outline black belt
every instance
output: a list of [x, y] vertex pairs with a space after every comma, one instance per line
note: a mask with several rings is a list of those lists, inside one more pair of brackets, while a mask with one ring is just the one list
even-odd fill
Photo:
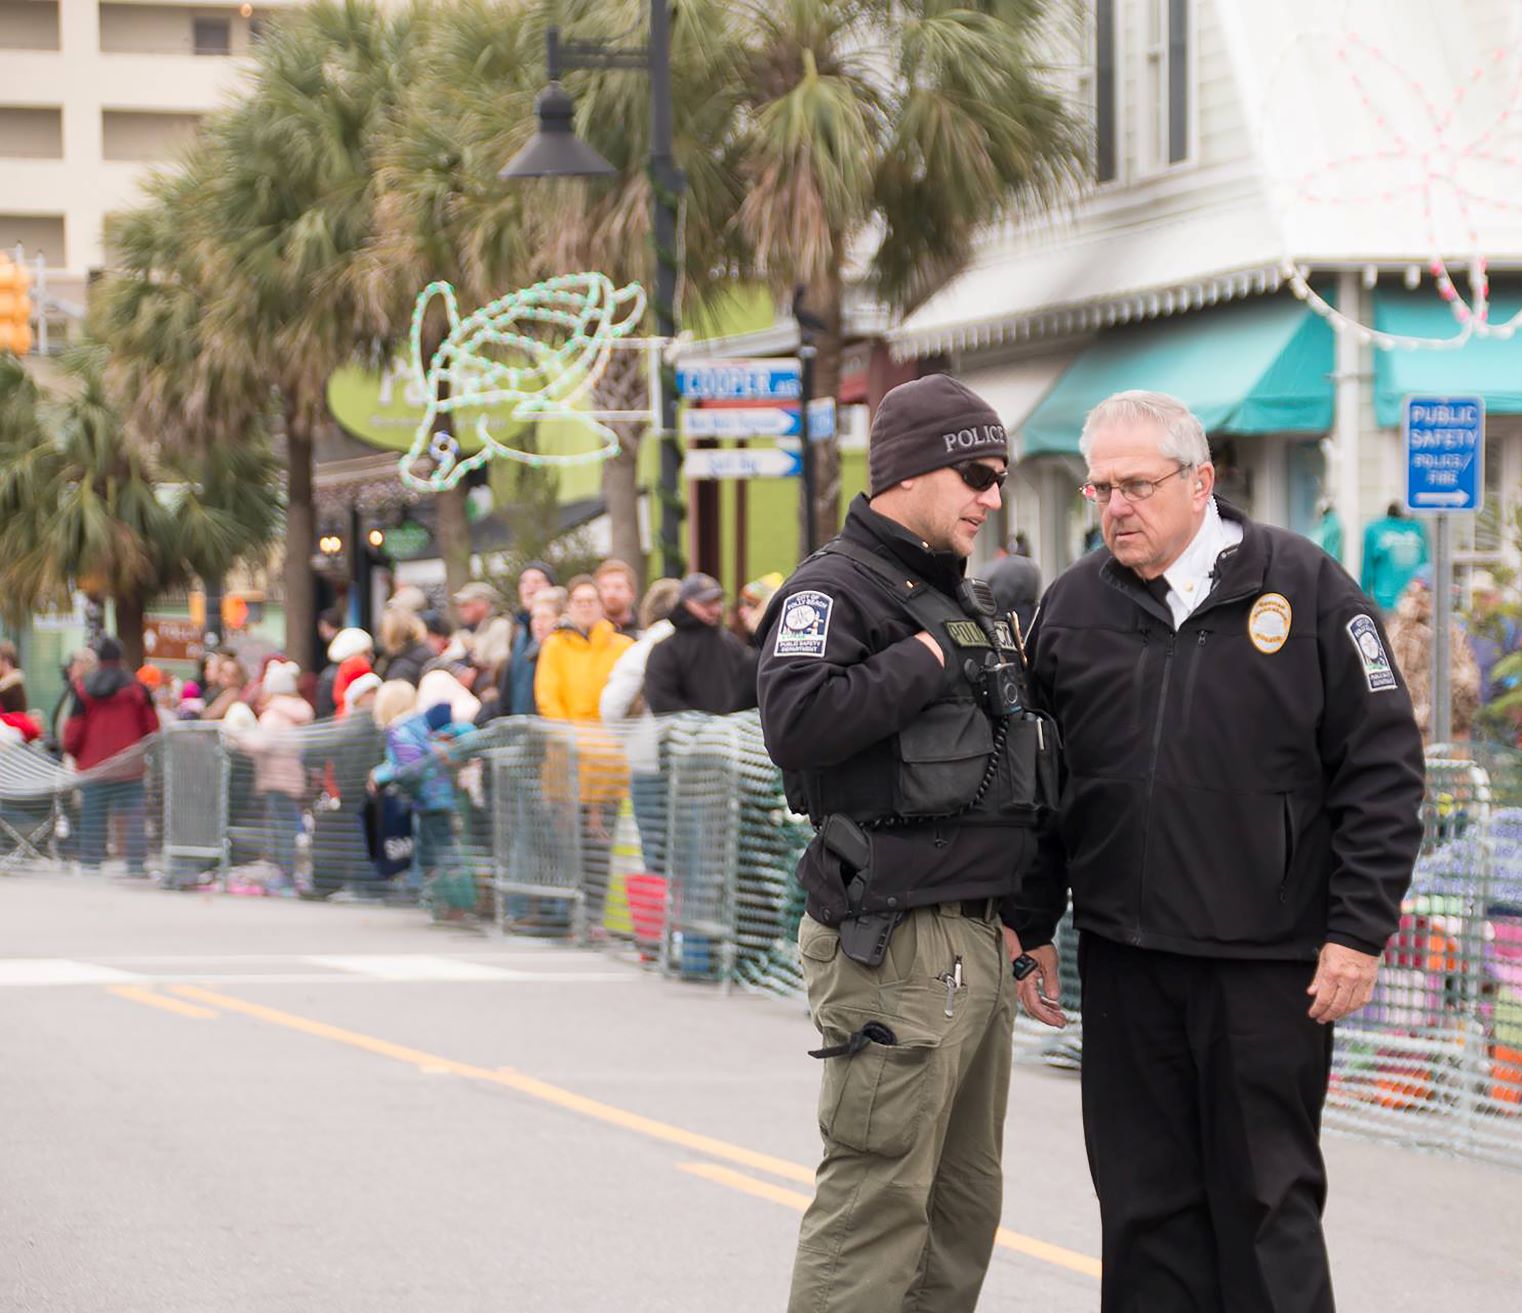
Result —
[[994, 921], [999, 918], [999, 900], [992, 898], [962, 899], [960, 905], [963, 916], [967, 918]]

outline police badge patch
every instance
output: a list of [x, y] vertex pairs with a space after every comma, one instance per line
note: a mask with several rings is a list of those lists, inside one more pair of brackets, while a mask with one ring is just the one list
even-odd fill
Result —
[[1370, 692], [1390, 690], [1397, 688], [1397, 680], [1373, 619], [1367, 613], [1354, 616], [1346, 628], [1361, 663]]
[[774, 647], [774, 656], [822, 657], [825, 653], [833, 599], [821, 592], [809, 590], [791, 595], [784, 601]]

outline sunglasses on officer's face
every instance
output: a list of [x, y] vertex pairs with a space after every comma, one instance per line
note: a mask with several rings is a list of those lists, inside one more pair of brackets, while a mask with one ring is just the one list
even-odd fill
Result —
[[1003, 489], [1007, 478], [1007, 470], [993, 468], [977, 461], [969, 461], [952, 466], [967, 486], [974, 491], [980, 493], [994, 486]]

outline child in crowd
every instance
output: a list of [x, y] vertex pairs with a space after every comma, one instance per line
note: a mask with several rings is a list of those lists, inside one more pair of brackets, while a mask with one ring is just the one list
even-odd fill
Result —
[[436, 919], [459, 919], [475, 905], [474, 879], [462, 861], [455, 835], [456, 790], [448, 762], [448, 741], [474, 729], [470, 723], [455, 721], [449, 702], [441, 701], [420, 709], [418, 690], [403, 680], [386, 681], [376, 693], [372, 715], [385, 736], [385, 761], [371, 773], [372, 788], [395, 787], [410, 797], [414, 811], [418, 859], [408, 880], [423, 878], [422, 897]]

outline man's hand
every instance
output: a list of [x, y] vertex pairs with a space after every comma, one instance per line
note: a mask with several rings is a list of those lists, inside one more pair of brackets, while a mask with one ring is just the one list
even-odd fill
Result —
[[1379, 956], [1367, 954], [1338, 944], [1327, 943], [1321, 951], [1315, 976], [1306, 992], [1314, 998], [1308, 1014], [1320, 1024], [1329, 1024], [1340, 1020], [1365, 1006], [1371, 998], [1380, 962]]
[[928, 631], [921, 631], [913, 636], [935, 654], [940, 665], [944, 668], [946, 660], [945, 655], [940, 645]]
[[[1067, 1020], [1060, 1006], [1060, 982], [1058, 961], [1055, 945], [1049, 944], [1030, 950], [1029, 955], [1037, 962], [1037, 969], [1015, 984], [1023, 1008], [1029, 1016], [1053, 1028], [1064, 1028]], [[1022, 955], [1023, 950], [1017, 934], [1007, 926], [1003, 926], [1003, 934], [1011, 963]]]

